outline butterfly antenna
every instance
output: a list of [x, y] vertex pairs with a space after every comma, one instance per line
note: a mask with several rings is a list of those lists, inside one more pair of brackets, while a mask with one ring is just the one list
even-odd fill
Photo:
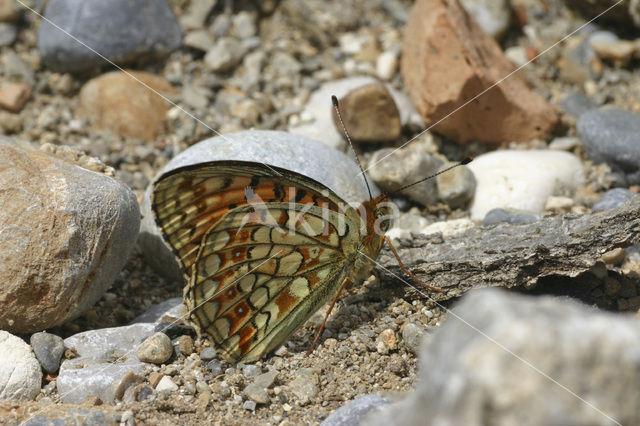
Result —
[[370, 199], [373, 199], [369, 184], [367, 179], [363, 168], [359, 158], [347, 130], [340, 112], [338, 98], [334, 95], [332, 95], [331, 98], [333, 106], [335, 110], [340, 123], [350, 147], [354, 154], [357, 163], [360, 169], [366, 185]]
[[401, 191], [420, 183], [433, 178], [450, 170], [463, 165], [469, 164], [473, 159], [471, 156], [465, 158], [461, 161], [445, 169], [424, 178], [395, 190], [387, 194], [388, 195], [394, 194]]

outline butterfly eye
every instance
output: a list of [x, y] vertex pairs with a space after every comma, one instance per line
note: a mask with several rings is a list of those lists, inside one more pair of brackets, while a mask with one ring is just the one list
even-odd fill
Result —
[[390, 225], [390, 221], [388, 216], [388, 212], [383, 209], [377, 209], [374, 211], [374, 215], [376, 219], [379, 223], [380, 229], [384, 232], [385, 232], [389, 229]]

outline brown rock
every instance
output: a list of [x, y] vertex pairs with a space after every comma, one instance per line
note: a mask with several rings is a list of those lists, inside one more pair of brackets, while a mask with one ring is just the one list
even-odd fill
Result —
[[[112, 131], [126, 137], [152, 140], [164, 133], [164, 120], [168, 106], [167, 102], [153, 91], [166, 95], [174, 93], [175, 89], [163, 78], [146, 72], [127, 71], [144, 84], [140, 83], [124, 72], [116, 71], [94, 78], [84, 85], [80, 93], [80, 99], [84, 112], [95, 126]], [[145, 85], [149, 86], [152, 90], [148, 89]]]
[[[345, 125], [353, 141], [358, 142], [390, 142], [399, 138], [402, 128], [399, 111], [391, 94], [383, 84], [375, 82], [360, 87], [351, 91], [340, 100], [340, 111]], [[334, 122], [341, 133], [341, 126], [334, 111]]]
[[0, 0], [0, 22], [16, 22], [20, 17], [21, 12], [21, 8], [18, 3], [14, 0]]
[[31, 88], [26, 83], [21, 82], [17, 83], [9, 83], [0, 87], [0, 107], [15, 113], [20, 111], [29, 99], [32, 93]]
[[[545, 138], [558, 122], [558, 115], [554, 108], [543, 99], [529, 90], [526, 84], [518, 74], [502, 80], [514, 70], [496, 42], [479, 28], [455, 0], [418, 0], [413, 7], [405, 32], [401, 67], [404, 80], [416, 107], [427, 124], [434, 125], [434, 130], [459, 142], [477, 141], [493, 144], [510, 141], [526, 141], [536, 138]], [[491, 87], [500, 81], [499, 85]]]

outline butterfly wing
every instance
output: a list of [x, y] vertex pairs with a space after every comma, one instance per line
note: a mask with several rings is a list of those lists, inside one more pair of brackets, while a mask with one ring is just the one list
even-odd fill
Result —
[[258, 163], [229, 161], [207, 163], [175, 170], [163, 176], [155, 183], [152, 204], [156, 220], [167, 242], [181, 263], [187, 282], [184, 293], [191, 320], [198, 332], [210, 338], [225, 358], [235, 362], [256, 360], [277, 347], [323, 304], [334, 295], [349, 270], [360, 239], [360, 219], [356, 212], [328, 189], [312, 179], [283, 169], [269, 168]]

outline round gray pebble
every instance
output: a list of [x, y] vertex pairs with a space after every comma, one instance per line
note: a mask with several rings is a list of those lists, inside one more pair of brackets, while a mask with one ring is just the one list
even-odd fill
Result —
[[540, 216], [534, 213], [515, 209], [494, 208], [486, 214], [483, 220], [483, 225], [492, 225], [500, 223], [518, 224], [531, 223], [540, 220]]
[[44, 332], [33, 333], [30, 339], [30, 343], [35, 353], [36, 357], [40, 363], [44, 371], [51, 373], [58, 371], [60, 365], [60, 361], [65, 349], [63, 339], [56, 335]]
[[212, 347], [206, 347], [200, 352], [200, 357], [202, 361], [209, 361], [215, 358], [216, 356], [216, 350]]
[[625, 188], [615, 188], [608, 191], [602, 196], [600, 200], [593, 205], [592, 210], [596, 211], [607, 210], [619, 207], [625, 203], [635, 195], [635, 193]]
[[156, 364], [161, 364], [169, 360], [173, 352], [173, 347], [170, 338], [165, 334], [160, 332], [156, 332], [145, 340], [139, 347], [137, 351], [137, 356], [140, 361], [153, 363]]

